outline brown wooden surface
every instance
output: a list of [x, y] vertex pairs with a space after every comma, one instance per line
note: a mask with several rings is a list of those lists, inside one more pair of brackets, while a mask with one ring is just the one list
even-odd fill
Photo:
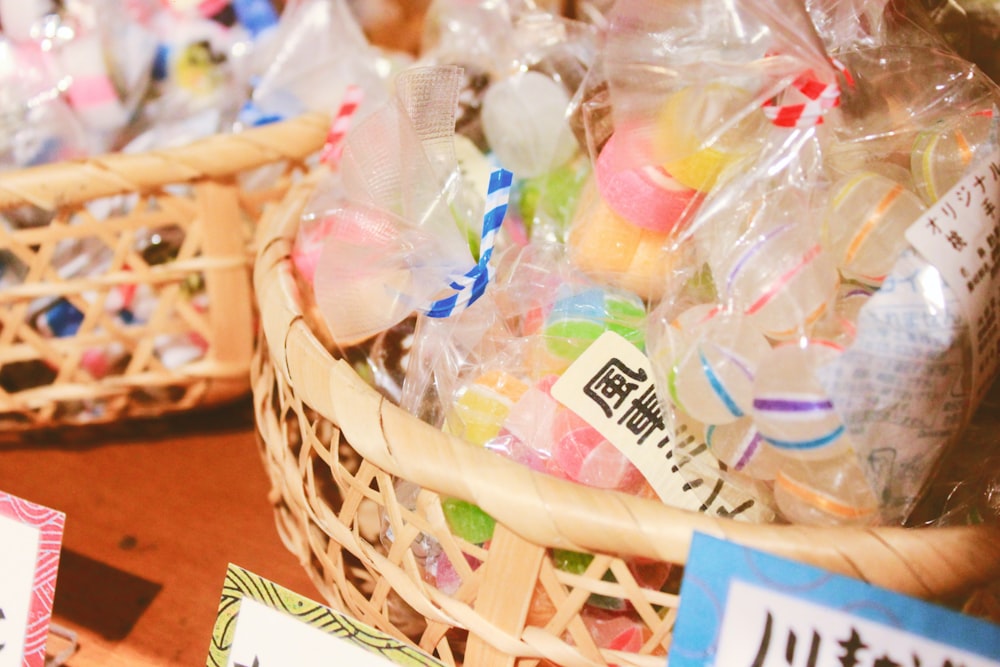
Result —
[[[268, 499], [269, 485], [256, 443], [249, 400], [217, 410], [158, 421], [60, 433], [30, 441], [6, 440], [0, 433], [0, 490], [67, 513], [53, 622], [79, 634], [79, 648], [67, 664], [71, 667], [205, 665], [227, 565], [232, 562], [310, 598], [323, 601], [297, 560], [281, 543]], [[55, 654], [68, 645], [62, 639], [50, 637], [49, 652]]]

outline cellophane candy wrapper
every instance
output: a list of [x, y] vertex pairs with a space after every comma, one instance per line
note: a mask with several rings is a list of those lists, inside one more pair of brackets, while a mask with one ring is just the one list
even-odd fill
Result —
[[110, 150], [126, 127], [139, 102], [148, 78], [148, 68], [154, 54], [148, 33], [127, 14], [117, 10], [111, 1], [95, 0], [61, 8], [50, 2], [32, 1], [0, 3], [0, 76], [3, 82], [4, 168], [25, 167]]
[[[603, 62], [615, 128], [597, 156], [596, 213], [578, 220], [579, 225], [613, 224], [634, 231], [630, 244], [619, 262], [587, 253], [589, 235], [573, 227], [569, 251], [586, 271], [615, 284], [638, 286], [654, 304], [647, 343], [661, 398], [676, 424], [693, 424], [728, 469], [769, 483], [784, 520], [803, 523], [858, 524], [905, 522], [944, 453], [957, 442], [980, 396], [996, 374], [995, 286], [989, 287], [996, 249], [996, 85], [942, 44], [928, 50], [934, 36], [886, 11], [883, 23], [862, 22], [850, 3], [834, 3], [810, 17], [796, 2], [768, 6], [698, 2], [656, 8], [646, 3], [619, 3], [609, 14], [609, 36]], [[634, 210], [621, 191], [648, 195], [664, 212], [651, 221], [642, 217], [651, 207]], [[667, 220], [672, 225], [650, 241], [650, 225]], [[602, 180], [601, 164], [604, 159], [619, 168]], [[882, 16], [871, 2], [857, 10]], [[639, 264], [647, 243], [654, 258]], [[646, 178], [625, 181], [638, 168]], [[636, 284], [640, 265], [648, 279]]]
[[370, 44], [346, 1], [305, 0], [290, 5], [283, 14], [274, 36], [269, 38], [268, 61], [253, 72], [253, 91], [240, 112], [239, 121], [244, 126], [260, 125], [295, 117], [307, 111], [334, 112], [350, 86], [357, 86], [365, 91], [368, 105], [375, 106], [385, 102], [387, 74], [381, 70], [399, 66], [386, 61], [395, 56], [406, 62], [402, 54], [387, 54]]
[[461, 66], [464, 78], [455, 128], [455, 140], [463, 170], [484, 184], [493, 163], [513, 172], [515, 182], [511, 194], [512, 206], [502, 232], [509, 242], [563, 242], [570, 213], [589, 167], [571, 123], [572, 99], [595, 59], [599, 35], [593, 26], [551, 13], [531, 2], [470, 2], [439, 0], [428, 9], [419, 64]]
[[478, 249], [469, 244], [477, 239], [480, 231], [473, 221], [482, 213], [483, 195], [472, 193], [460, 173], [453, 143], [454, 121], [461, 76], [460, 69], [452, 67], [411, 68], [396, 77], [394, 93], [389, 102], [356, 125], [345, 142], [337, 173], [344, 197], [323, 214], [324, 235], [315, 274], [314, 297], [334, 342], [344, 350], [396, 325], [418, 310], [432, 310], [437, 299], [447, 295], [452, 283], [476, 265]]
[[273, 52], [278, 46], [276, 41], [279, 12], [270, 0], [237, 0], [227, 3], [198, 3], [182, 0], [168, 2], [150, 17], [150, 24], [155, 36], [156, 52], [149, 98], [143, 109], [143, 121], [151, 126], [176, 121], [213, 110], [221, 114], [223, 126], [229, 128], [245, 100], [254, 80], [272, 60]]

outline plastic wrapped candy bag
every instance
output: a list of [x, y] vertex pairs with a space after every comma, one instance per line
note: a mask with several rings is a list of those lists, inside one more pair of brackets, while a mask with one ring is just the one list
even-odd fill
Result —
[[[641, 358], [648, 314], [644, 302], [632, 292], [586, 279], [548, 246], [529, 245], [523, 248], [508, 248], [499, 258], [496, 281], [475, 306], [447, 320], [419, 319], [403, 394], [402, 407], [472, 444], [484, 447], [541, 472], [589, 486], [654, 497], [695, 510], [731, 513], [743, 520], [769, 520], [773, 515], [762, 489], [754, 482], [741, 487], [728, 483], [717, 465], [700, 465], [705, 460], [683, 428], [664, 448], [665, 430], [653, 435], [645, 450], [652, 448], [653, 467], [636, 452], [644, 448], [629, 444], [638, 434], [623, 426], [624, 434], [609, 431], [569, 389], [558, 392], [559, 384], [573, 386], [577, 365], [606, 331], [612, 333]], [[693, 488], [678, 470], [688, 466], [703, 476], [704, 488]]]
[[455, 108], [461, 74], [457, 68], [411, 68], [397, 78], [394, 99], [352, 129], [346, 139], [338, 173], [347, 197], [338, 200], [323, 214], [327, 231], [316, 270], [314, 288], [318, 307], [336, 344], [342, 349], [361, 342], [401, 322], [416, 311], [444, 314], [479, 297], [486, 281], [489, 255], [485, 241], [480, 255], [480, 230], [473, 220], [484, 209], [482, 195], [470, 193], [458, 171], [453, 142]]
[[350, 86], [356, 86], [364, 92], [367, 104], [376, 107], [386, 102], [388, 74], [383, 71], [389, 64], [386, 55], [369, 43], [345, 1], [307, 0], [288, 7], [283, 14], [272, 41], [275, 45], [266, 64], [253, 72], [253, 92], [240, 111], [239, 124], [245, 126], [259, 125], [294, 117], [308, 111], [333, 112]]
[[269, 0], [238, 0], [222, 3], [195, 3], [185, 0], [171, 2], [153, 15], [151, 23], [156, 39], [157, 49], [152, 71], [152, 95], [144, 108], [146, 121], [151, 125], [186, 118], [208, 109], [219, 110], [229, 124], [245, 100], [253, 76], [263, 69], [276, 45], [274, 38], [279, 18], [278, 11]]
[[25, 167], [84, 155], [89, 151], [88, 138], [85, 129], [66, 101], [59, 96], [57, 82], [35, 58], [28, 47], [24, 47], [6, 38], [0, 38], [0, 110], [3, 125], [2, 142], [0, 146], [0, 164], [4, 168]]
[[[703, 424], [707, 443], [730, 466], [772, 483], [777, 504], [787, 521], [817, 523], [898, 523], [905, 520], [944, 453], [958, 438], [981, 393], [996, 373], [991, 277], [998, 231], [990, 210], [996, 202], [996, 86], [951, 51], [913, 46], [934, 38], [907, 25], [898, 46], [886, 32], [850, 31], [848, 3], [833, 3], [837, 21], [816, 21], [842, 76], [823, 83], [816, 57], [800, 61], [800, 73], [777, 98], [756, 96], [727, 116], [731, 127], [740, 127], [747, 115], [764, 111], [768, 117], [754, 151], [735, 169], [722, 168], [680, 236], [694, 240], [696, 257], [665, 291], [649, 339], [660, 386], [674, 413]], [[709, 142], [699, 148], [703, 174], [728, 146]], [[756, 58], [773, 59], [770, 49]]]
[[[846, 119], [838, 129], [838, 145], [869, 148], [873, 162], [894, 166], [893, 188], [859, 199], [862, 184], [832, 192], [830, 197], [853, 197], [862, 210], [880, 198], [888, 220], [896, 207], [888, 204], [890, 193], [898, 192], [897, 200], [916, 194], [927, 210], [883, 251], [897, 258], [884, 281], [858, 315], [856, 339], [837, 363], [824, 370], [821, 378], [857, 445], [866, 477], [879, 499], [879, 521], [898, 522], [906, 519], [946, 453], [962, 457], [965, 444], [964, 428], [996, 374], [996, 330], [987, 324], [995, 317], [997, 222], [990, 210], [1000, 198], [997, 188], [997, 111], [1000, 89], [970, 63], [944, 48], [929, 50], [894, 43], [891, 31], [882, 45], [863, 49], [847, 43], [832, 53], [857, 74], [858, 87], [866, 95], [847, 93], [840, 111]], [[845, 171], [845, 162], [855, 167], [854, 179], [869, 179], [870, 163], [837, 159], [836, 169]], [[923, 63], [902, 76], [903, 63]]]
[[252, 95], [240, 111], [238, 126], [253, 126], [278, 121], [310, 110], [333, 113], [331, 128], [319, 159], [332, 173], [322, 170], [324, 182], [318, 184], [313, 197], [307, 205], [296, 236], [293, 259], [297, 273], [311, 297], [315, 271], [323, 241], [333, 218], [324, 213], [331, 208], [340, 206], [345, 194], [339, 169], [346, 133], [372, 112], [387, 105], [397, 68], [409, 62], [409, 55], [384, 52], [368, 43], [365, 36], [345, 2], [329, 2], [325, 0], [308, 0], [288, 9], [283, 17], [279, 39], [282, 46], [273, 63], [258, 79]]
[[114, 149], [135, 113], [145, 91], [154, 54], [154, 40], [145, 19], [144, 3], [134, 3], [127, 10], [114, 0], [93, 0], [62, 5], [42, 0], [32, 0], [25, 2], [7, 2], [0, 6], [0, 14], [5, 36], [14, 43], [25, 67], [43, 70], [86, 131], [86, 153], [95, 153]]
[[595, 170], [585, 190], [567, 242], [575, 263], [593, 277], [626, 287], [655, 302], [678, 288], [698, 269], [693, 257], [692, 220], [719, 186], [739, 174], [759, 155], [769, 129], [762, 105], [793, 82], [804, 70], [811, 69], [820, 85], [836, 78], [817, 38], [805, 39], [812, 31], [801, 9], [770, 28], [761, 8], [694, 2], [670, 3], [629, 2], [617, 4], [609, 13], [605, 46], [580, 95], [576, 108]]
[[469, 171], [490, 170], [476, 165], [487, 161], [512, 171], [517, 179], [512, 192], [513, 206], [505, 234], [522, 244], [531, 239], [561, 242], [588, 165], [569, 121], [572, 99], [593, 62], [597, 48], [597, 32], [592, 26], [557, 15], [527, 2], [435, 2], [429, 9], [419, 62], [426, 64], [454, 64], [462, 67], [465, 76], [456, 123], [456, 141], [462, 155], [468, 156]]

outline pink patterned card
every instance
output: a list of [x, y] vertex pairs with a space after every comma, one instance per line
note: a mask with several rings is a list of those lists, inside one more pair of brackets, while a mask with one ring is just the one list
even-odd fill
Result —
[[0, 605], [0, 667], [43, 667], [45, 663], [45, 652], [52, 609], [65, 519], [65, 514], [0, 491]]

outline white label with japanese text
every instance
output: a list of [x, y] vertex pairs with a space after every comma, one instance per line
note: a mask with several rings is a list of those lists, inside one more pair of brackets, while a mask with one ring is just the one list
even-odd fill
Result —
[[552, 396], [577, 414], [622, 452], [644, 476], [664, 503], [676, 507], [756, 522], [772, 520], [774, 512], [747, 490], [735, 486], [720, 472], [718, 464], [702, 438], [697, 438], [678, 427], [678, 433], [671, 434], [665, 421], [661, 404], [657, 396], [651, 365], [646, 355], [621, 335], [608, 331], [597, 338], [569, 368], [552, 387]]
[[957, 296], [969, 325], [973, 357], [973, 405], [977, 405], [997, 370], [1000, 357], [1000, 282], [997, 275], [1000, 264], [1000, 153], [994, 152], [966, 175], [907, 230], [906, 238], [923, 257], [940, 271], [945, 281]]
[[23, 523], [0, 514], [0, 602], [0, 667], [21, 667], [24, 655], [26, 637], [29, 625], [40, 537], [40, 531], [38, 527]]
[[310, 625], [286, 613], [281, 612], [245, 596], [241, 602], [229, 660], [228, 667], [283, 667], [289, 665], [350, 665], [354, 667], [387, 667], [395, 663], [383, 657]]
[[931, 640], [900, 627], [896, 627], [735, 579], [730, 582], [725, 611], [720, 630], [714, 664], [719, 667], [742, 665], [749, 667], [842, 667], [847, 664], [862, 667], [1000, 667], [999, 661]]

